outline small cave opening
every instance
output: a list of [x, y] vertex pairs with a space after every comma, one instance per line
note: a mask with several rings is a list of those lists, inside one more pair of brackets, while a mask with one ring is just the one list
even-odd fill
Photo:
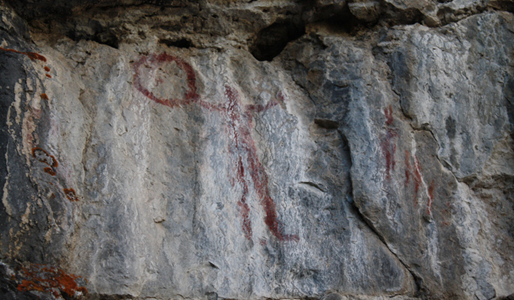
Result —
[[278, 21], [258, 32], [255, 37], [253, 43], [250, 47], [250, 51], [255, 58], [260, 61], [272, 61], [274, 57], [279, 55], [289, 42], [297, 39], [305, 34], [305, 25], [303, 22], [285, 21]]
[[94, 41], [100, 44], [103, 44], [111, 47], [117, 49], [119, 48], [119, 39], [114, 33], [106, 31], [100, 32], [96, 32], [94, 35], [86, 34], [74, 31], [70, 31], [65, 35], [73, 40], [77, 42], [81, 40], [85, 40]]
[[193, 48], [194, 46], [192, 42], [190, 40], [186, 39], [182, 38], [184, 39], [176, 39], [178, 40], [172, 39], [161, 39], [160, 38], [159, 43], [164, 44], [169, 47], [186, 48]]

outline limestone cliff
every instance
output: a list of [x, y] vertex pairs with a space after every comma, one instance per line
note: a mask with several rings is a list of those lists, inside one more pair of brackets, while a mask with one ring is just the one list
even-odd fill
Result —
[[0, 299], [325, 299], [499, 299], [514, 293], [514, 2], [510, 0], [282, 0], [3, 0], [0, 6], [0, 183], [3, 191], [0, 209]]

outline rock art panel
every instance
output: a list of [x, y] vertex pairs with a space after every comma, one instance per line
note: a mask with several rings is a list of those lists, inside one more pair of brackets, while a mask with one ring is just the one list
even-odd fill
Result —
[[[443, 299], [496, 299], [514, 293], [512, 218], [512, 92], [514, 21], [507, 2], [482, 4], [477, 1], [309, 1], [175, 1], [165, 4], [148, 1], [45, 1], [6, 1], [29, 21], [21, 20], [8, 5], [0, 5], [0, 119], [0, 181], [2, 188], [0, 211], [0, 298], [15, 299], [281, 299]], [[55, 21], [54, 11], [68, 11], [65, 20]]]
[[[278, 104], [276, 101], [270, 102], [265, 106], [252, 105], [242, 106], [237, 90], [227, 84], [224, 88], [227, 102], [216, 105], [203, 101], [197, 93], [196, 78], [193, 68], [186, 62], [169, 54], [164, 53], [141, 57], [134, 65], [134, 85], [145, 96], [158, 103], [172, 108], [189, 104], [196, 103], [205, 109], [212, 112], [218, 112], [228, 119], [227, 133], [234, 145], [229, 147], [229, 152], [237, 154], [236, 165], [232, 171], [231, 184], [240, 183], [244, 193], [238, 201], [238, 205], [241, 209], [242, 223], [242, 231], [248, 240], [252, 239], [251, 222], [249, 218], [250, 209], [247, 203], [249, 188], [248, 176], [252, 178], [254, 188], [266, 213], [264, 221], [273, 235], [281, 241], [298, 240], [298, 236], [285, 234], [282, 226], [277, 218], [276, 207], [274, 202], [269, 193], [268, 186], [268, 176], [258, 158], [255, 143], [251, 135], [252, 123], [251, 113], [264, 111]], [[173, 63], [177, 65], [179, 72], [185, 73], [187, 83], [183, 97], [179, 98], [166, 98], [166, 86], [178, 81], [180, 77], [167, 79], [165, 75], [154, 74]], [[148, 78], [156, 78], [154, 82], [149, 82]], [[243, 160], [246, 160], [246, 172]]]

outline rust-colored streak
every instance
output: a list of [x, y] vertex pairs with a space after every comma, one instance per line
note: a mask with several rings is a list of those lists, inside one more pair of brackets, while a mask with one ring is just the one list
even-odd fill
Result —
[[78, 196], [77, 198], [76, 193], [74, 189], [72, 188], [68, 188], [70, 189], [63, 188], [63, 191], [68, 199], [69, 200], [73, 202], [79, 201]]
[[43, 56], [37, 53], [33, 52], [23, 52], [12, 49], [9, 49], [1, 47], [0, 46], [0, 50], [8, 52], [10, 52], [25, 55], [32, 60], [39, 60], [45, 62], [48, 60]]
[[49, 74], [44, 74], [47, 76], [45, 77], [51, 78], [53, 77]]
[[50, 72], [52, 70], [47, 66], [45, 66], [44, 69], [46, 72]]
[[[142, 56], [134, 65], [135, 72], [134, 75], [134, 86], [144, 95], [150, 99], [160, 104], [168, 106], [172, 108], [178, 105], [186, 105], [190, 103], [195, 102], [199, 99], [199, 95], [197, 94], [196, 81], [196, 76], [192, 67], [188, 63], [181, 59], [164, 53], [157, 55]], [[148, 68], [151, 70], [155, 70], [165, 63], [171, 63], [173, 62], [186, 73], [188, 89], [183, 98], [165, 98], [159, 97], [153, 93], [146, 87], [141, 75], [142, 68]], [[162, 84], [161, 80], [157, 80], [157, 85]]]
[[44, 173], [45, 172], [51, 175], [51, 176], [55, 176], [56, 174], [56, 172], [50, 167], [45, 167], [44, 169]]
[[54, 168], [58, 167], [58, 163], [54, 156], [50, 155], [48, 152], [43, 149], [39, 147], [36, 147], [32, 149], [32, 156], [35, 158], [39, 161], [44, 163]]
[[40, 95], [41, 99], [48, 100], [49, 100], [49, 99], [46, 93], [43, 93]]
[[434, 180], [432, 180], [428, 190], [428, 194], [429, 198], [427, 204], [427, 214], [431, 215], [432, 214], [432, 210], [431, 210], [433, 202], [434, 196], [435, 183]]
[[86, 288], [78, 284], [77, 279], [83, 279], [79, 276], [72, 274], [68, 274], [62, 270], [52, 266], [36, 264], [31, 264], [31, 265], [20, 270], [20, 275], [22, 278], [21, 283], [16, 287], [20, 291], [35, 291], [52, 294], [56, 299], [69, 298], [74, 298], [81, 294], [86, 296], [88, 292]]

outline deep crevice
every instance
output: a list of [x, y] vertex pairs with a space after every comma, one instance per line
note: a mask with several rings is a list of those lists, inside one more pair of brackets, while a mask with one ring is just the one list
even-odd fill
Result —
[[74, 41], [79, 42], [77, 41], [83, 40], [94, 41], [100, 44], [103, 44], [113, 48], [118, 49], [119, 47], [119, 41], [118, 37], [114, 33], [106, 31], [100, 32], [98, 32], [93, 35], [87, 35], [79, 33], [75, 31], [70, 31], [65, 35]]
[[293, 41], [305, 34], [305, 24], [302, 22], [297, 22], [290, 20], [288, 21], [278, 21], [260, 31], [255, 37], [253, 43], [250, 47], [251, 54], [259, 61], [272, 61], [274, 57], [279, 55], [289, 42]]
[[[423, 290], [422, 279], [414, 273], [400, 257], [395, 253], [394, 253], [385, 240], [379, 233], [377, 229], [373, 225], [370, 220], [363, 215], [355, 203], [355, 201], [352, 201], [351, 206], [353, 209], [355, 214], [360, 221], [367, 225], [367, 226], [377, 237], [384, 245], [389, 251], [411, 275], [414, 281], [415, 285], [416, 294], [418, 294]], [[351, 187], [351, 188], [353, 192], [353, 187]]]
[[[423, 289], [422, 278], [416, 275], [407, 265], [389, 246], [382, 235], [378, 231], [372, 223], [360, 210], [355, 201], [351, 201], [350, 206], [353, 210], [354, 215], [356, 216], [358, 220], [367, 225], [370, 230], [384, 245], [389, 251], [411, 275], [414, 281], [415, 285], [415, 290], [416, 296], [422, 293]], [[354, 192], [352, 175], [353, 174], [349, 173], [350, 179], [350, 192], [353, 199], [353, 190]], [[347, 139], [343, 132], [339, 130], [338, 131], [340, 135], [343, 140], [347, 141]], [[349, 143], [347, 143], [348, 151], [351, 160], [351, 148]]]
[[169, 47], [184, 48], [193, 48], [195, 47], [193, 43], [189, 40], [184, 38], [180, 39], [161, 39], [160, 38], [159, 43], [164, 44]]
[[333, 120], [327, 119], [315, 118], [314, 121], [314, 123], [321, 127], [326, 129], [331, 130], [339, 128], [339, 122]]

